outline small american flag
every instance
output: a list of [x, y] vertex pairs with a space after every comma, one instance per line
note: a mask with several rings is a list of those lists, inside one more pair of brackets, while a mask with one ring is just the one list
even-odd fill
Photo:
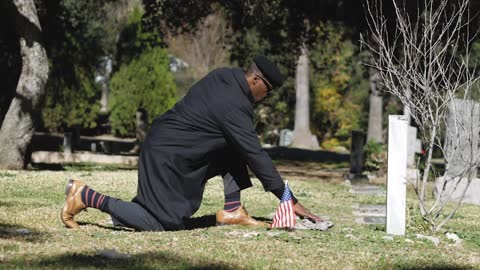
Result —
[[292, 194], [288, 185], [288, 180], [285, 185], [284, 193], [283, 193], [280, 204], [277, 209], [270, 228], [291, 228], [295, 227], [296, 221], [296, 216], [293, 209], [293, 203]]

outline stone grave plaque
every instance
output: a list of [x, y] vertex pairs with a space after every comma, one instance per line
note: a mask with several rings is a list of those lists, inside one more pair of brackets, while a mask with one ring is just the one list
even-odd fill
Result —
[[293, 140], [293, 131], [289, 129], [283, 129], [280, 131], [280, 135], [279, 146], [284, 147], [286, 147], [292, 144]]
[[[465, 176], [468, 172], [461, 176], [463, 170], [470, 165], [467, 165], [473, 161], [478, 160], [479, 156], [479, 149], [478, 145], [479, 141], [480, 119], [479, 120], [480, 109], [480, 104], [472, 101], [456, 99], [453, 103], [447, 119], [446, 134], [446, 142], [445, 146], [446, 154], [446, 176], [452, 177]], [[474, 175], [473, 177], [476, 177], [477, 168], [472, 168]]]
[[350, 166], [350, 173], [354, 175], [361, 175], [363, 170], [364, 155], [363, 148], [364, 145], [366, 141], [366, 137], [364, 132], [359, 131], [355, 131], [355, 130], [351, 132], [351, 143]]

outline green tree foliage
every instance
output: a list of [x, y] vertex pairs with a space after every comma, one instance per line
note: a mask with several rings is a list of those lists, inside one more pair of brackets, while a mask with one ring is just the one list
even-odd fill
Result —
[[174, 82], [174, 78], [169, 69], [169, 58], [165, 49], [161, 48], [165, 45], [160, 38], [160, 36], [156, 30], [147, 31], [142, 22], [143, 11], [137, 7], [130, 14], [127, 19], [124, 27], [120, 34], [115, 57], [116, 61], [119, 65], [114, 68], [114, 73], [110, 82], [110, 114], [109, 118], [113, 132], [118, 135], [126, 136], [135, 134], [135, 115], [137, 110], [141, 108], [147, 111], [150, 119], [164, 112], [172, 106], [177, 101], [177, 90]]
[[281, 1], [275, 0], [263, 1], [255, 0], [251, 1], [231, 0], [227, 1], [221, 0], [200, 1], [180, 0], [143, 0], [146, 10], [145, 21], [151, 28], [164, 26], [182, 31], [190, 31], [197, 26], [197, 22], [212, 11], [212, 6], [219, 5], [225, 10], [227, 19], [231, 21], [232, 28], [236, 34], [233, 38], [231, 57], [233, 63], [245, 68], [256, 54], [265, 54], [279, 65], [282, 73], [289, 80], [279, 89], [275, 89], [274, 95], [257, 107], [257, 132], [261, 133], [264, 141], [277, 143], [275, 136], [280, 128], [292, 127], [295, 102], [295, 91], [293, 85], [296, 63], [298, 58], [300, 45], [305, 42], [309, 44], [316, 39], [317, 32], [311, 26], [327, 19], [346, 21], [349, 26], [362, 27], [363, 18], [361, 1], [332, 1], [328, 0], [312, 1]]
[[110, 105], [111, 113], [110, 118], [112, 129], [116, 134], [125, 136], [135, 134], [135, 114], [138, 108], [142, 108], [147, 111], [150, 119], [164, 112], [168, 109], [176, 102], [177, 98], [176, 86], [173, 77], [169, 69], [169, 59], [165, 49], [158, 47], [143, 51], [139, 58], [133, 59], [130, 63], [122, 65], [118, 71], [113, 76], [110, 83], [111, 87]]
[[52, 131], [59, 131], [65, 128], [73, 127], [92, 128], [96, 128], [96, 119], [100, 109], [98, 101], [98, 90], [92, 78], [92, 71], [86, 68], [79, 66], [74, 66], [71, 75], [75, 77], [75, 82], [70, 82], [66, 79], [59, 76], [50, 80], [47, 85], [47, 95], [44, 108], [42, 112], [44, 127]]
[[386, 172], [387, 163], [387, 159], [386, 144], [378, 143], [370, 139], [364, 147], [365, 161], [365, 170], [367, 171], [376, 172], [382, 175]]
[[125, 25], [120, 33], [118, 42], [116, 48], [116, 62], [120, 64], [127, 63], [138, 57], [146, 50], [159, 46], [163, 46], [165, 45], [162, 41], [159, 34], [155, 29], [151, 31], [146, 31], [142, 24], [142, 17], [144, 13], [139, 7], [136, 7], [127, 18]]
[[[470, 50], [469, 69], [474, 69], [478, 72], [475, 73], [480, 76], [480, 64], [478, 60], [479, 58], [480, 60], [480, 39], [478, 39], [473, 42], [472, 42]], [[480, 81], [477, 80], [474, 84], [473, 88], [474, 90], [469, 93], [472, 99], [478, 102], [480, 102]], [[465, 90], [461, 89], [458, 94], [460, 98], [465, 94]], [[477, 5], [480, 10], [480, 2], [477, 2]]]
[[314, 122], [313, 127], [319, 135], [323, 137], [324, 146], [334, 147], [338, 143], [348, 146], [348, 139], [352, 130], [361, 128], [366, 125], [367, 115], [365, 106], [367, 102], [369, 86], [365, 67], [361, 65], [358, 47], [348, 38], [346, 26], [338, 23], [326, 22], [320, 24], [315, 28], [318, 37], [310, 50], [310, 54], [313, 71], [313, 117]]
[[275, 62], [286, 79], [282, 87], [274, 89], [273, 94], [255, 107], [255, 116], [256, 130], [261, 136], [263, 142], [274, 144], [278, 143], [280, 129], [293, 126], [294, 112], [291, 108], [295, 106], [294, 75], [294, 69], [290, 68], [295, 66], [295, 60], [292, 55], [278, 54], [272, 52], [272, 46], [260, 33], [255, 27], [242, 32], [237, 32], [235, 39], [232, 59], [241, 67], [246, 69], [256, 55], [268, 55], [270, 59]]
[[110, 12], [113, 3], [107, 2], [90, 0], [86, 1], [77, 1], [73, 0], [55, 1], [37, 0], [41, 24], [45, 30], [45, 39], [51, 67], [50, 77], [47, 83], [47, 93], [45, 105], [42, 111], [43, 126], [50, 131], [61, 131], [69, 127], [94, 128], [100, 107], [98, 103], [100, 92], [94, 81], [95, 73], [100, 57], [113, 54], [115, 47], [115, 40], [118, 30], [116, 19]]

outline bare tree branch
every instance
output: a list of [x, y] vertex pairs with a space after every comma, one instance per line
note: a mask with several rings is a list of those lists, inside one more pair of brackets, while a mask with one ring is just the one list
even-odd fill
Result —
[[[458, 0], [454, 6], [446, 0], [418, 0], [416, 16], [410, 16], [404, 3], [401, 7], [396, 0], [391, 0], [395, 11], [394, 32], [388, 26], [381, 0], [366, 0], [365, 8], [369, 35], [361, 37], [362, 48], [367, 49], [373, 56], [373, 62], [368, 64], [379, 71], [385, 91], [397, 97], [407, 110], [419, 129], [426, 147], [425, 167], [413, 186], [419, 200], [422, 217], [431, 224], [432, 229], [438, 230], [455, 214], [466, 191], [462, 189], [462, 197], [451, 212], [445, 215], [441, 215], [451, 201], [451, 194], [456, 191], [461, 179], [467, 179], [467, 188], [472, 179], [472, 171], [480, 165], [480, 155], [472, 150], [478, 148], [478, 123], [471, 123], [465, 119], [474, 119], [475, 105], [468, 112], [463, 108], [456, 108], [455, 100], [471, 101], [472, 91], [478, 80], [475, 69], [469, 69], [471, 36], [469, 26], [471, 19], [469, 9], [470, 0]], [[434, 177], [439, 176], [432, 163], [434, 149], [442, 154], [446, 164], [446, 170], [452, 172], [451, 162], [461, 162], [466, 167], [458, 171], [453, 175], [443, 175], [444, 183], [439, 188], [436, 200], [428, 202], [427, 183], [432, 172]], [[442, 132], [447, 125], [452, 137], [448, 142]], [[458, 149], [463, 146], [471, 150], [466, 153], [459, 153]]]

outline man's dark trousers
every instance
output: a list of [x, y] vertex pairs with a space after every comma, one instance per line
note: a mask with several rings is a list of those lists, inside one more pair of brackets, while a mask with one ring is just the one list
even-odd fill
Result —
[[[131, 228], [141, 231], [164, 231], [165, 229], [163, 225], [158, 221], [146, 210], [140, 205], [134, 202], [128, 202], [112, 198], [109, 202], [108, 208], [114, 225]], [[224, 194], [226, 195], [240, 190], [240, 189], [233, 176], [229, 173], [223, 174]]]

